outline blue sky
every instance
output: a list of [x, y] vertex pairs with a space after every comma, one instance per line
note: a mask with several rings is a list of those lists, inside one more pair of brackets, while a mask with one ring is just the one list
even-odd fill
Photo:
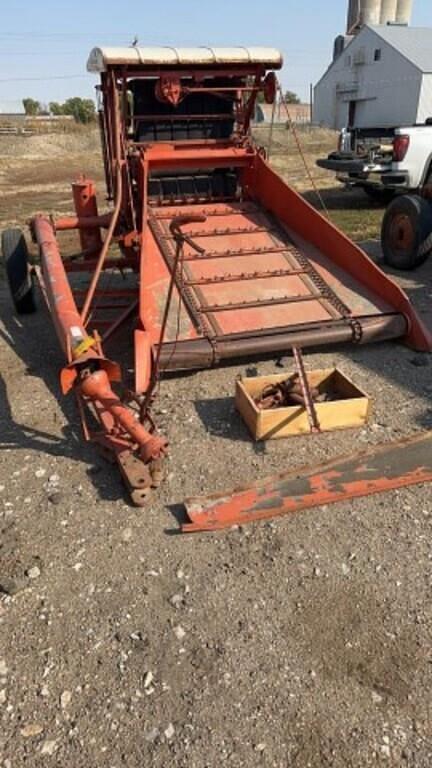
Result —
[[[287, 0], [185, 0], [75, 0], [7, 0], [3, 0], [0, 19], [0, 102], [16, 100], [28, 95], [42, 101], [61, 100], [73, 95], [92, 96], [96, 77], [84, 74], [88, 51], [95, 45], [128, 45], [137, 34], [141, 44], [206, 45], [271, 45], [281, 49], [286, 57], [282, 78], [285, 86], [298, 92], [303, 99], [307, 98], [309, 83], [317, 81], [330, 61], [334, 36], [344, 30], [348, 0]], [[432, 0], [414, 0], [413, 26], [432, 26]]]

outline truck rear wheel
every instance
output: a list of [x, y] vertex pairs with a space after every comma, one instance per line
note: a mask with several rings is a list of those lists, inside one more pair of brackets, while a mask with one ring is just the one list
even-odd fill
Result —
[[28, 250], [26, 241], [23, 232], [17, 228], [4, 230], [1, 240], [3, 260], [5, 266], [7, 278], [13, 302], [17, 313], [20, 314], [29, 314], [35, 312], [36, 308], [34, 296], [34, 289], [28, 261]]
[[385, 263], [396, 269], [403, 270], [413, 270], [425, 262], [432, 249], [432, 207], [426, 200], [417, 195], [405, 195], [396, 197], [386, 210], [382, 225], [381, 240]]

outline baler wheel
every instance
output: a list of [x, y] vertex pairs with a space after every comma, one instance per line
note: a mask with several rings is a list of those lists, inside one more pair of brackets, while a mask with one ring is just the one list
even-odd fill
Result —
[[396, 197], [386, 210], [382, 225], [381, 240], [385, 263], [391, 267], [400, 270], [411, 270], [415, 269], [423, 264], [432, 250], [432, 206], [428, 201], [417, 195], [406, 195]]
[[5, 266], [8, 283], [15, 309], [18, 314], [30, 314], [36, 312], [36, 307], [34, 295], [34, 288], [28, 260], [28, 247], [23, 232], [17, 228], [13, 228], [3, 231], [1, 240], [3, 260]]

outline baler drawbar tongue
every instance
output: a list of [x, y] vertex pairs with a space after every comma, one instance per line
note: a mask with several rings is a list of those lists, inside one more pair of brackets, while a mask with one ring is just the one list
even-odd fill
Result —
[[418, 436], [393, 443], [389, 443], [369, 451], [332, 461], [322, 465], [285, 473], [229, 493], [189, 499], [184, 503], [189, 521], [182, 525], [182, 532], [214, 531], [238, 525], [296, 513], [311, 508], [371, 495], [432, 481], [432, 430]]

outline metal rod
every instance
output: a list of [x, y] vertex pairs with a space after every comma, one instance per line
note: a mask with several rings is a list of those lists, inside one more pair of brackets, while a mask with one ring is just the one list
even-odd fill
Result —
[[[111, 297], [109, 298], [118, 297], [123, 298], [128, 297], [132, 297], [136, 296], [136, 290], [132, 289], [106, 290], [102, 289], [95, 290], [95, 296], [98, 297]], [[86, 295], [86, 289], [74, 289], [74, 296], [81, 296]]]
[[[97, 259], [86, 259], [82, 261], [64, 261], [65, 268], [67, 272], [93, 272], [97, 265], [98, 261]], [[137, 264], [135, 259], [127, 258], [119, 258], [107, 260], [103, 266], [103, 271], [107, 271], [117, 269], [121, 270], [127, 268], [136, 271]]]
[[[268, 227], [264, 227], [256, 226], [258, 227], [230, 228], [194, 231], [189, 231], [184, 235], [191, 237], [198, 238], [224, 236], [248, 234], [268, 233], [272, 231], [272, 229]], [[168, 239], [172, 239], [170, 235], [166, 234], [164, 237]]]
[[[264, 272], [260, 272], [219, 275], [207, 278], [187, 279], [184, 284], [191, 287], [195, 286], [210, 285], [219, 283], [240, 282], [249, 281], [257, 279], [266, 279], [290, 276], [297, 276], [307, 273], [307, 270], [301, 269], [296, 270], [276, 270]], [[190, 261], [190, 259], [185, 259], [185, 261]], [[200, 260], [198, 257], [196, 261]]]
[[124, 310], [107, 330], [104, 334], [102, 338], [102, 343], [105, 343], [119, 328], [134, 312], [139, 305], [139, 301], [140, 300], [136, 299]]
[[233, 120], [235, 116], [231, 113], [225, 114], [190, 114], [178, 115], [170, 114], [160, 115], [162, 114], [154, 115], [137, 115], [133, 116], [132, 121], [149, 122], [192, 122], [190, 121], [198, 122], [207, 120], [216, 121]]
[[311, 393], [309, 384], [305, 370], [302, 356], [300, 348], [293, 346], [292, 349], [296, 368], [299, 379], [305, 405], [311, 430], [311, 432], [316, 433], [320, 432], [320, 427], [315, 407]]
[[119, 161], [117, 167], [116, 200], [113, 215], [111, 219], [109, 228], [99, 257], [93, 274], [81, 314], [81, 320], [85, 326], [88, 319], [89, 310], [91, 305], [99, 278], [110, 246], [121, 208], [122, 200], [122, 165]]
[[[285, 246], [278, 247], [276, 246], [272, 248], [260, 248], [220, 251], [207, 251], [201, 256], [188, 255], [184, 257], [184, 261], [202, 261], [223, 258], [234, 258], [260, 255], [258, 256], [273, 254], [287, 254], [295, 256], [298, 253], [296, 249]], [[310, 269], [305, 268], [300, 272], [310, 272]]]
[[93, 228], [97, 227], [108, 228], [113, 214], [109, 213], [107, 214], [98, 216], [78, 217], [79, 216], [71, 217], [61, 217], [57, 219], [54, 219], [54, 227], [56, 231], [65, 231], [79, 229]]
[[221, 305], [210, 305], [199, 308], [199, 311], [206, 314], [210, 313], [255, 308], [277, 305], [300, 303], [325, 299], [323, 295], [319, 293], [314, 293], [304, 296], [283, 297], [279, 298], [275, 297], [271, 299], [229, 303]]
[[[208, 218], [231, 215], [242, 215], [245, 213], [249, 214], [254, 213], [260, 213], [259, 209], [254, 205], [249, 205], [240, 205], [236, 208], [227, 206], [223, 208], [209, 209], [211, 210], [205, 208], [196, 212], [204, 215]], [[152, 212], [150, 217], [159, 220], [170, 220], [175, 216], [187, 214], [189, 211], [180, 210], [176, 211], [171, 211], [167, 212], [163, 211], [159, 212]], [[196, 213], [194, 212], [190, 211], [190, 213]]]
[[113, 75], [112, 79], [113, 97], [115, 154], [116, 168], [115, 203], [114, 209], [108, 230], [95, 270], [92, 277], [81, 315], [84, 326], [88, 320], [89, 311], [99, 279], [113, 236], [121, 210], [123, 186], [123, 170], [124, 160], [121, 159], [121, 142], [119, 116], [119, 112], [118, 93]]

